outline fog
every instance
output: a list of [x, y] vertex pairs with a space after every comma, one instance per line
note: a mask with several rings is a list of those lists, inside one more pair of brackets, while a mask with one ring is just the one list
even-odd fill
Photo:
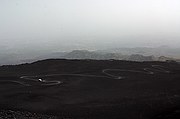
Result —
[[178, 0], [0, 0], [0, 47], [1, 52], [29, 52], [40, 51], [44, 52], [53, 51], [69, 51], [75, 49], [80, 49], [95, 50], [112, 48], [117, 47], [156, 47], [164, 45], [171, 47], [180, 47], [180, 1]]

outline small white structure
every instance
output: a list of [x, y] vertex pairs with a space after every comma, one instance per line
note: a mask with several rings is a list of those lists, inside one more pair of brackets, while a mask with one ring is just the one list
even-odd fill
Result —
[[44, 80], [40, 79], [38, 80], [41, 82]]

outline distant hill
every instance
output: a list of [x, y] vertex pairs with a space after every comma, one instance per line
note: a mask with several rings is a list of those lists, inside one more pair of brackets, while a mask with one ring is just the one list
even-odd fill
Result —
[[11, 64], [15, 64], [28, 63], [40, 60], [47, 59], [88, 59], [103, 60], [107, 60], [111, 59], [120, 60], [140, 61], [162, 61], [171, 60], [180, 61], [177, 59], [180, 59], [180, 48], [175, 48], [163, 47], [153, 48], [143, 47], [139, 47], [137, 48], [118, 48], [103, 50], [94, 51], [82, 50], [76, 50], [69, 52], [54, 52], [40, 53], [40, 55], [34, 55], [34, 57], [32, 53], [27, 56], [29, 54], [15, 53], [1, 53], [0, 56], [0, 65]]
[[85, 50], [75, 50], [71, 52], [66, 54], [63, 58], [68, 59], [95, 59], [99, 60], [104, 59], [104, 60], [109, 59], [114, 59], [121, 60], [125, 59], [125, 56], [119, 53], [103, 53], [105, 54], [96, 52], [92, 52]]
[[130, 61], [155, 61], [156, 60], [154, 56], [145, 56], [137, 54], [132, 54], [134, 55], [130, 55], [128, 59]]
[[[108, 60], [112, 59], [116, 60], [120, 60], [137, 61], [141, 62], [144, 61], [158, 61], [175, 60], [172, 58], [166, 57], [164, 56], [156, 57], [152, 55], [147, 56], [147, 55], [136, 54], [132, 54], [126, 55], [119, 53], [102, 52], [93, 51], [83, 50], [75, 50], [71, 52], [60, 52], [52, 53], [40, 56], [33, 59], [20, 60], [19, 59], [17, 63], [21, 63], [20, 62], [24, 63], [28, 63], [40, 60], [47, 59], [86, 59], [103, 60]], [[13, 61], [9, 62], [10, 63]], [[15, 64], [14, 62], [13, 64]]]
[[128, 48], [117, 48], [111, 49], [101, 50], [98, 52], [114, 53], [120, 53], [126, 55], [138, 54], [146, 56], [150, 56], [152, 55], [156, 57], [165, 56], [165, 57], [169, 57], [173, 58], [180, 59], [180, 48], [171, 48], [164, 46], [160, 46], [162, 47], [152, 48], [148, 47], [144, 47]]
[[158, 61], [165, 61], [176, 60], [176, 59], [168, 57], [163, 56], [159, 56], [161, 57], [158, 57]]
[[123, 55], [120, 53], [102, 53], [94, 51], [82, 50], [75, 50], [73, 51], [68, 53], [64, 53], [62, 56], [62, 53], [55, 53], [58, 54], [54, 56], [54, 53], [52, 56], [52, 54], [48, 56], [44, 57], [44, 58], [48, 59], [49, 58], [54, 58], [69, 59], [88, 59], [103, 60], [108, 60], [112, 59], [117, 60], [122, 60], [137, 61], [154, 61], [155, 59], [155, 57], [153, 56], [145, 56], [137, 54], [127, 55]]

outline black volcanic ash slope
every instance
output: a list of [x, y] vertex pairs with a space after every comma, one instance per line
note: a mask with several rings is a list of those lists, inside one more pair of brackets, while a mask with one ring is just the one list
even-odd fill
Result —
[[[180, 107], [180, 65], [176, 63], [156, 62], [134, 62], [110, 60], [67, 60], [52, 59], [35, 62], [30, 64], [26, 64], [11, 66], [0, 66], [0, 104], [1, 110], [13, 110], [16, 112], [22, 111], [22, 113], [25, 111], [38, 114], [54, 115], [55, 117], [62, 118], [70, 118], [74, 119], [78, 118], [87, 119], [115, 119], [119, 118], [124, 119], [138, 119], [161, 118], [169, 116], [178, 116], [178, 114], [170, 113], [171, 112], [177, 112]], [[41, 85], [45, 83], [37, 80], [40, 78], [47, 81], [60, 81], [63, 83], [56, 85]], [[33, 79], [34, 80], [19, 78], [23, 76], [34, 76]], [[123, 77], [122, 79], [112, 78], [119, 76]], [[102, 72], [106, 69], [106, 73]], [[169, 112], [167, 116], [165, 112]], [[109, 76], [105, 73], [111, 74]], [[51, 75], [53, 74], [60, 74], [58, 75]], [[30, 85], [23, 85], [28, 84]]]

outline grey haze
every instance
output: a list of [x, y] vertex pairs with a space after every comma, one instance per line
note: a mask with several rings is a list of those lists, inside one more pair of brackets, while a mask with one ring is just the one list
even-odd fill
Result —
[[[17, 53], [22, 54], [23, 57], [28, 58], [49, 52], [58, 52], [76, 50], [84, 49], [87, 50], [98, 50], [123, 47], [157, 47], [159, 46], [180, 47], [180, 0], [0, 0], [0, 54], [7, 54], [11, 56]], [[27, 56], [23, 54], [28, 54]]]

